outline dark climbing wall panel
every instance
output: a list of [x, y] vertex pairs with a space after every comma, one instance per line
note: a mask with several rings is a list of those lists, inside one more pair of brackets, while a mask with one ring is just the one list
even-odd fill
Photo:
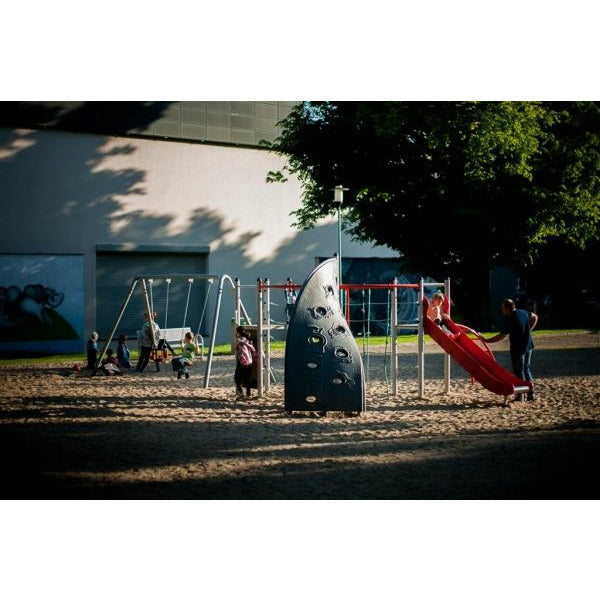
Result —
[[308, 277], [300, 291], [288, 329], [285, 360], [285, 410], [290, 411], [334, 411], [361, 412], [365, 410], [364, 374], [362, 361], [359, 350], [340, 308], [337, 280], [337, 259], [330, 259], [320, 264]]

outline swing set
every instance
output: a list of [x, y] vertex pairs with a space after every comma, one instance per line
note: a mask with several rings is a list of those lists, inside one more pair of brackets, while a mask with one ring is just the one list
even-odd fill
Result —
[[[152, 349], [151, 360], [155, 362], [157, 371], [158, 371], [160, 362], [166, 363], [168, 358], [167, 350], [170, 350], [172, 355], [176, 355], [171, 345], [171, 343], [183, 343], [186, 334], [193, 331], [187, 324], [186, 326], [192, 288], [194, 281], [193, 277], [188, 278], [188, 285], [184, 313], [181, 327], [168, 328], [168, 317], [170, 290], [172, 280], [170, 276], [164, 279], [166, 285], [164, 319], [164, 324], [161, 330], [161, 339], [164, 343], [161, 348], [160, 341], [158, 347]], [[202, 335], [202, 329], [212, 286], [214, 282], [214, 278], [210, 277], [206, 279], [208, 284], [195, 336], [196, 341], [198, 341], [201, 352], [200, 357], [204, 358], [204, 338]], [[147, 278], [151, 314], [155, 316], [154, 293], [153, 295], [154, 282], [153, 278]], [[137, 330], [138, 340], [141, 340], [141, 331]]]
[[[210, 378], [222, 301], [223, 292], [226, 284], [234, 294], [235, 308], [235, 322], [239, 323], [242, 318], [250, 325], [251, 321], [241, 299], [239, 279], [234, 280], [227, 274], [218, 275], [212, 274], [171, 274], [167, 275], [158, 275], [138, 276], [134, 277], [98, 359], [96, 365], [97, 370], [113, 340], [120, 323], [137, 286], [140, 282], [146, 312], [151, 323], [154, 323], [155, 312], [153, 288], [158, 281], [165, 281], [166, 289], [164, 327], [161, 331], [161, 340], [155, 339], [154, 327], [150, 327], [150, 333], [152, 340], [152, 350], [151, 359], [155, 362], [158, 371], [160, 362], [166, 362], [168, 358], [167, 349], [175, 354], [170, 344], [182, 341], [187, 333], [192, 331], [187, 322], [192, 286], [197, 281], [206, 281], [208, 284], [196, 331], [195, 338], [201, 347], [201, 358], [204, 353], [204, 339], [201, 332], [205, 317], [211, 288], [216, 280], [218, 283], [215, 306], [204, 378], [203, 387], [208, 389], [210, 382]], [[171, 284], [178, 281], [187, 281], [188, 286], [183, 319], [181, 327], [168, 328], [169, 301], [169, 295]]]

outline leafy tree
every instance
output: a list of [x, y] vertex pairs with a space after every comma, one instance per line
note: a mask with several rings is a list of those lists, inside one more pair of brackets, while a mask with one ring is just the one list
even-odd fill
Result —
[[356, 239], [388, 246], [402, 254], [413, 268], [440, 278], [448, 274], [458, 280], [455, 288], [467, 318], [478, 327], [489, 326], [489, 270], [493, 265], [530, 266], [547, 240], [559, 238], [580, 246], [597, 237], [600, 218], [600, 108], [598, 103], [486, 102], [306, 102], [296, 107], [284, 121], [282, 135], [270, 146], [272, 150], [289, 158], [285, 171], [268, 174], [269, 181], [285, 180], [286, 171], [297, 176], [303, 184], [303, 204], [295, 214], [299, 228], [310, 228], [322, 217], [333, 213], [331, 188], [340, 183], [351, 189], [345, 196], [345, 228]]

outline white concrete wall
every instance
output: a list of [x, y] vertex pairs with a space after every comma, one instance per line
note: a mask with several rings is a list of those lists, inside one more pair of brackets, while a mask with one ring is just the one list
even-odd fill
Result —
[[[293, 228], [290, 213], [300, 206], [300, 183], [293, 179], [283, 185], [264, 182], [268, 171], [280, 169], [286, 161], [264, 150], [102, 136], [52, 131], [0, 129], [0, 224], [3, 234], [0, 239], [0, 253], [80, 253], [84, 255], [85, 327], [88, 333], [95, 325], [95, 244], [153, 244], [210, 246], [209, 266], [212, 272], [227, 273], [245, 283], [254, 283], [259, 276], [282, 282], [289, 276], [300, 283], [315, 265], [315, 257], [332, 255], [337, 249], [337, 228], [335, 220], [326, 220], [313, 230], [304, 232]], [[389, 249], [356, 244], [344, 236], [343, 251], [344, 256], [394, 257]], [[228, 322], [231, 316], [231, 303], [226, 301], [222, 323]], [[254, 313], [254, 297], [248, 289], [243, 295]]]

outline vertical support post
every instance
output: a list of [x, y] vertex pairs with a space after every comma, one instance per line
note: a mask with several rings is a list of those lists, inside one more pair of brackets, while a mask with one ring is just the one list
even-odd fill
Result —
[[[338, 222], [338, 285], [340, 286], [339, 291], [340, 307], [343, 315], [344, 312], [344, 296], [343, 292], [341, 288], [342, 283], [342, 239], [341, 216], [341, 200], [337, 210]], [[343, 191], [342, 193], [341, 193], [343, 198]]]
[[167, 329], [168, 327], [168, 316], [169, 302], [169, 298], [171, 279], [167, 277], [166, 282], [167, 289], [166, 294], [166, 304], [165, 309], [164, 324], [164, 328]]
[[95, 374], [96, 370], [105, 356], [106, 352], [110, 345], [120, 322], [136, 287], [138, 280], [137, 278], [134, 278], [131, 284], [130, 288], [126, 297], [122, 304], [117, 318], [105, 343], [101, 353], [96, 363], [94, 372]]
[[207, 360], [206, 370], [205, 371], [204, 386], [205, 390], [209, 387], [212, 363], [218, 325], [224, 282], [227, 275], [222, 275], [219, 280], [215, 311], [212, 325], [211, 338]]
[[424, 279], [420, 277], [418, 296], [418, 350], [417, 354], [418, 388], [418, 396], [421, 400], [424, 396], [424, 370], [425, 366], [424, 361], [424, 335], [423, 312], [424, 286]]
[[[392, 395], [397, 396], [397, 372], [398, 368], [397, 355], [397, 351], [398, 313], [397, 309], [398, 305], [398, 288], [394, 287], [392, 291], [391, 323], [391, 357], [392, 365], [391, 363], [392, 383]], [[397, 284], [397, 278], [394, 278], [393, 283], [395, 287]]]
[[263, 296], [262, 281], [259, 277], [257, 281], [257, 362], [257, 397], [262, 398], [264, 394], [263, 349], [262, 337], [263, 335]]
[[236, 326], [239, 326], [241, 323], [241, 287], [239, 278], [235, 278], [235, 312]]
[[[447, 395], [450, 391], [451, 371], [451, 358], [449, 354], [444, 353], [444, 391]], [[446, 296], [448, 300], [448, 311], [450, 314], [451, 291], [451, 287], [450, 278], [446, 278], [444, 284], [444, 291]]]
[[271, 295], [270, 280], [268, 277], [265, 281], [266, 286], [265, 301], [265, 308], [264, 313], [266, 325], [265, 332], [265, 366], [264, 370], [265, 374], [264, 378], [265, 390], [268, 393], [271, 387], [271, 350], [270, 346], [271, 336], [271, 315], [270, 317]]
[[147, 283], [145, 278], [142, 278], [142, 287], [146, 311], [148, 315], [150, 324], [150, 335], [153, 347], [156, 345], [157, 341], [154, 336], [154, 327], [152, 326], [154, 322], [154, 316], [152, 310], [148, 293]]
[[346, 307], [346, 320], [348, 324], [349, 325], [350, 325], [351, 317], [351, 309], [350, 296], [351, 290], [347, 288], [345, 291]]

